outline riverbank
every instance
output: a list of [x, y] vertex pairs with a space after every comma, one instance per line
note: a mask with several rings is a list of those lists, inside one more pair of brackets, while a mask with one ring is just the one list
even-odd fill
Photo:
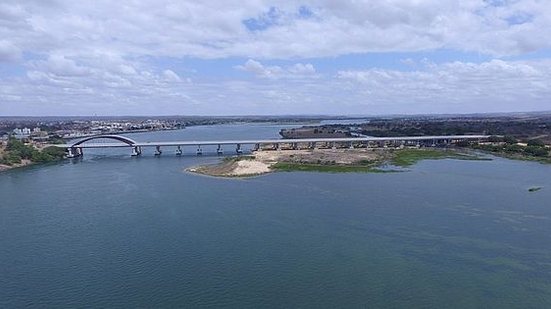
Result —
[[65, 158], [65, 153], [64, 149], [50, 146], [42, 148], [38, 148], [32, 145], [27, 145], [20, 141], [15, 139], [10, 139], [6, 145], [0, 145], [0, 172], [15, 168], [27, 166], [37, 163], [44, 163], [62, 160]]
[[34, 163], [30, 160], [21, 160], [21, 163], [10, 165], [4, 164], [0, 164], [0, 172], [1, 172], [16, 168], [25, 167], [30, 165]]
[[367, 149], [319, 149], [272, 151], [256, 151], [250, 156], [239, 156], [229, 157], [216, 164], [197, 166], [185, 169], [189, 172], [218, 177], [249, 177], [277, 171], [309, 171], [339, 173], [344, 172], [366, 172], [377, 173], [398, 171], [399, 169], [389, 169], [384, 166], [394, 166], [400, 168], [404, 168], [426, 159], [448, 159], [446, 158], [465, 160], [490, 160], [473, 154], [447, 149]]

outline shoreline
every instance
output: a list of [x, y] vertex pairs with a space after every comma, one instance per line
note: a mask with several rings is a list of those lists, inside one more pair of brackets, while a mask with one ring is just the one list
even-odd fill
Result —
[[0, 173], [15, 169], [23, 168], [24, 167], [28, 167], [36, 164], [36, 163], [29, 160], [21, 160], [23, 161], [19, 164], [11, 165], [4, 164], [0, 164]]

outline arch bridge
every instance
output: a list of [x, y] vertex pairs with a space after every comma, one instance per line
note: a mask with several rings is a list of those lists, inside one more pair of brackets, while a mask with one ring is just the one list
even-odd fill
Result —
[[[104, 135], [96, 135], [87, 137], [80, 140], [70, 145], [66, 145], [67, 157], [71, 158], [83, 156], [82, 148], [103, 148], [126, 147], [133, 147], [133, 151], [138, 155], [141, 154], [141, 147], [136, 146], [137, 142], [127, 137], [119, 135], [109, 134]], [[123, 143], [109, 143], [87, 144], [85, 143], [94, 140], [102, 140], [107, 139], [118, 141]]]

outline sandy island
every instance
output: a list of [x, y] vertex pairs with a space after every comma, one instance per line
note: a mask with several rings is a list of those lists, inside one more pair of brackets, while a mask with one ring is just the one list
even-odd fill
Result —
[[352, 149], [318, 149], [257, 151], [247, 156], [239, 156], [227, 157], [218, 163], [209, 165], [195, 166], [185, 170], [189, 172], [219, 177], [249, 177], [264, 174], [275, 171], [307, 171], [330, 172], [386, 172], [394, 170], [383, 169], [381, 167], [387, 164], [399, 167], [406, 167], [412, 165], [421, 160], [428, 159], [444, 159], [448, 158], [466, 160], [489, 160], [472, 153], [467, 153], [458, 149], [412, 148], [402, 148], [398, 149], [390, 148], [356, 148]]
[[243, 177], [259, 175], [271, 172], [277, 170], [288, 170], [293, 167], [312, 167], [337, 169], [340, 167], [372, 168], [391, 158], [389, 150], [377, 149], [308, 149], [306, 150], [259, 151], [254, 152], [248, 156], [237, 156], [224, 158], [221, 162], [210, 165], [197, 166], [186, 169], [189, 172], [221, 177]]

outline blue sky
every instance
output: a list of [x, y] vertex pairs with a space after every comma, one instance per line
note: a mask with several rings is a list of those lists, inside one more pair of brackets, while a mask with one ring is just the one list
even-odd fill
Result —
[[468, 113], [551, 110], [551, 2], [542, 0], [513, 0], [507, 1], [457, 0], [271, 1], [254, 0], [236, 1], [152, 1], [117, 2], [104, 0], [89, 2], [58, 0], [48, 2], [7, 0], [0, 2], [0, 115], [170, 115], [327, 114], [368, 115], [434, 113]]

